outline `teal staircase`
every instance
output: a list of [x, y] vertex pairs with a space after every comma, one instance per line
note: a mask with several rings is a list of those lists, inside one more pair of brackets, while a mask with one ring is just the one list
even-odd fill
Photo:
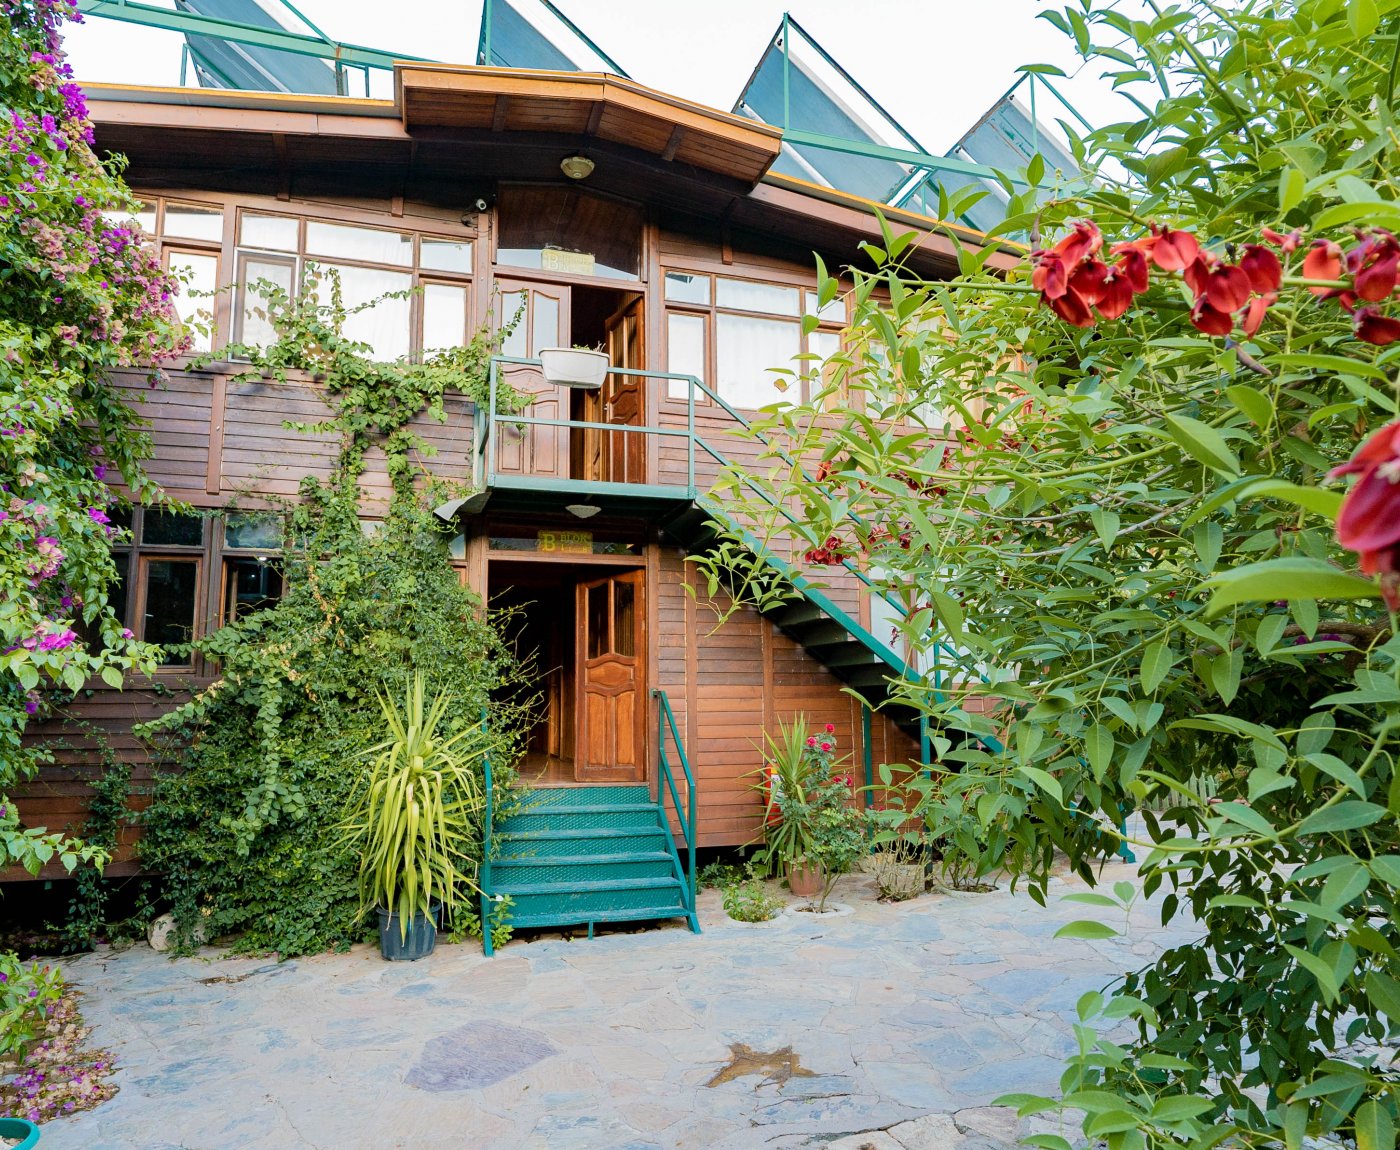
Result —
[[[541, 788], [521, 794], [518, 809], [498, 818], [492, 815], [499, 803], [488, 761], [486, 768], [486, 847], [480, 877], [484, 951], [493, 953], [490, 924], [499, 899], [511, 900], [506, 919], [513, 928], [585, 926], [591, 939], [596, 924], [684, 918], [692, 931], [700, 933], [696, 910], [694, 782], [666, 694], [653, 690], [658, 712], [658, 795], [653, 798], [647, 785], [596, 785]], [[682, 803], [667, 751], [668, 735], [685, 779], [687, 802]], [[672, 832], [669, 799], [689, 858], [684, 866]]]

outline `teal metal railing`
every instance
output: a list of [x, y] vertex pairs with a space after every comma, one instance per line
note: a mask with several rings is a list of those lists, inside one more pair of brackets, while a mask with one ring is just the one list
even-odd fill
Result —
[[[670, 825], [665, 803], [669, 795], [685, 844], [688, 858], [683, 872], [673, 839], [668, 836], [677, 877], [684, 883], [686, 890], [686, 905], [692, 930], [699, 932], [696, 910], [698, 895], [696, 861], [697, 837], [695, 781], [667, 694], [663, 689], [655, 688], [650, 693], [657, 702], [658, 729], [657, 748], [659, 771], [657, 791], [657, 806], [662, 827]], [[683, 805], [678, 791], [675, 774], [666, 751], [668, 734], [686, 783], [686, 798]]]
[[488, 957], [493, 955], [491, 885], [491, 864], [494, 851], [493, 834], [494, 804], [494, 785], [488, 731], [488, 709], [483, 706], [481, 713], [481, 731], [485, 746], [483, 761], [483, 779], [484, 801], [482, 829], [483, 843], [478, 885], [480, 896], [480, 919], [484, 954]]
[[[790, 524], [799, 524], [798, 517], [696, 431], [696, 404], [701, 396], [811, 483], [817, 481], [800, 462], [753, 427], [749, 421], [714, 390], [694, 375], [638, 369], [609, 368], [611, 374], [678, 382], [686, 385], [685, 426], [629, 425], [538, 417], [520, 413], [503, 413], [498, 410], [500, 371], [503, 366], [541, 367], [537, 358], [494, 356], [489, 365], [487, 403], [474, 421], [473, 476], [478, 488], [492, 487], [498, 480], [498, 426], [548, 427], [659, 436], [686, 441], [686, 482], [683, 488], [660, 485], [573, 480], [569, 488], [584, 494], [617, 492], [664, 495], [688, 499], [714, 518], [807, 600], [819, 608], [905, 681], [930, 691], [933, 699], [942, 703], [946, 660], [963, 673], [987, 682], [987, 676], [949, 643], [938, 639], [931, 648], [932, 666], [927, 674], [914, 667], [910, 659], [870, 632], [824, 592], [725, 512], [719, 501], [701, 496], [696, 486], [697, 455], [700, 451], [737, 479]], [[900, 620], [908, 617], [904, 605], [876, 584], [865, 571], [846, 557], [839, 565], [859, 582], [866, 593], [885, 602]], [[561, 480], [552, 476], [539, 478], [533, 486], [556, 490]], [[848, 511], [845, 517], [860, 526], [866, 523], [860, 516]], [[928, 761], [929, 739], [921, 738], [921, 755]], [[517, 486], [529, 481], [513, 475], [510, 481]]]

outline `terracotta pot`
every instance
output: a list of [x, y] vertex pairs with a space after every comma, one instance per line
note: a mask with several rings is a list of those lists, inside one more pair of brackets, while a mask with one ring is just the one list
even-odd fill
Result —
[[788, 883], [793, 894], [803, 897], [819, 896], [824, 886], [824, 874], [821, 865], [804, 861], [790, 863], [788, 867]]

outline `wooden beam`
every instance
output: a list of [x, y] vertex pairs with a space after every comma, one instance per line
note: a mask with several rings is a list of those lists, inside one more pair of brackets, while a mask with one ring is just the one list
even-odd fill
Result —
[[492, 132], [500, 132], [505, 129], [510, 100], [509, 96], [505, 94], [500, 94], [496, 98], [493, 116], [492, 127]]
[[599, 127], [606, 107], [605, 102], [601, 100], [597, 100], [593, 104], [585, 131], [589, 135], [596, 135]]
[[661, 160], [668, 162], [672, 162], [685, 137], [686, 131], [684, 126], [677, 124], [673, 129], [666, 145], [661, 154]]

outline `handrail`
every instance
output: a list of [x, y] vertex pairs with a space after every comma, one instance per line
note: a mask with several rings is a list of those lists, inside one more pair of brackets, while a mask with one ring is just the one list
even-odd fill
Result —
[[481, 731], [484, 743], [483, 766], [484, 802], [482, 829], [483, 841], [479, 888], [481, 910], [480, 915], [483, 949], [485, 957], [492, 957], [493, 951], [491, 912], [491, 860], [493, 849], [494, 785], [488, 731], [488, 710], [484, 705], [481, 709]]
[[[695, 918], [698, 891], [696, 864], [696, 796], [694, 778], [668, 697], [664, 689], [653, 688], [650, 695], [658, 701], [658, 737], [657, 748], [660, 773], [657, 790], [657, 808], [666, 826], [665, 793], [661, 784], [665, 783], [682, 830], [688, 853], [687, 873], [685, 877], [687, 892], [686, 904], [691, 916], [692, 929], [699, 930]], [[666, 739], [668, 728], [686, 781], [687, 803], [684, 811], [677, 790], [675, 778], [666, 753]], [[673, 847], [673, 857], [679, 869], [679, 857], [675, 856]]]

